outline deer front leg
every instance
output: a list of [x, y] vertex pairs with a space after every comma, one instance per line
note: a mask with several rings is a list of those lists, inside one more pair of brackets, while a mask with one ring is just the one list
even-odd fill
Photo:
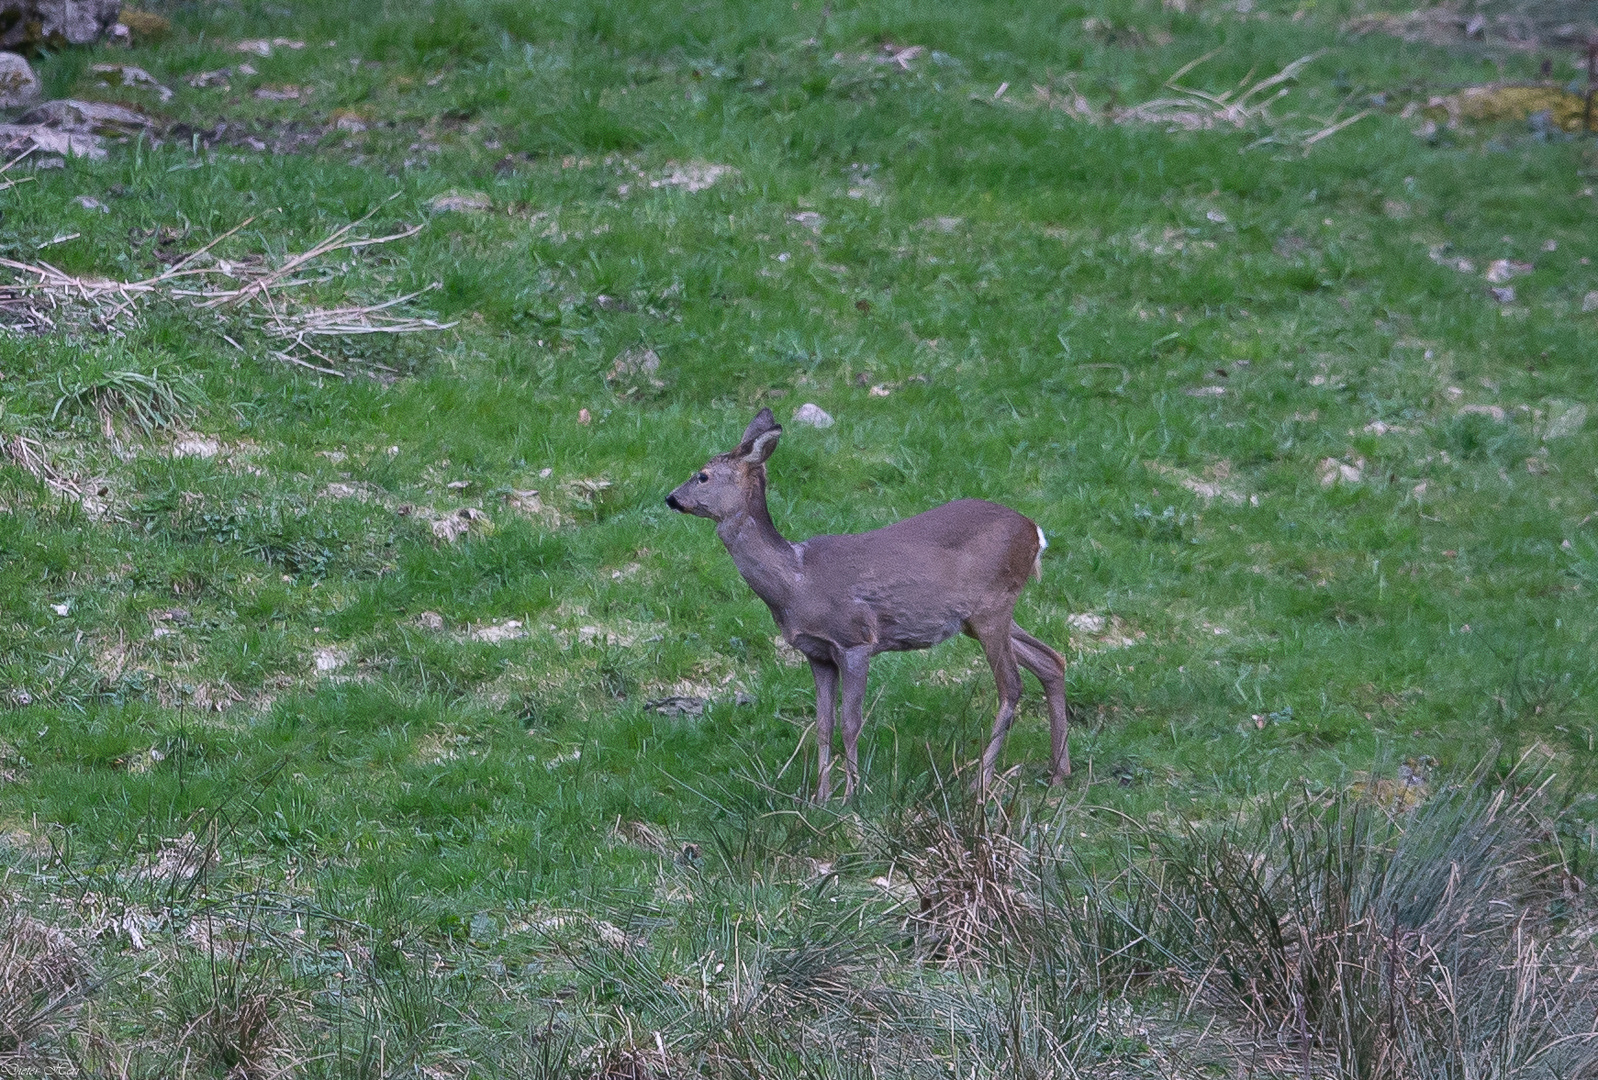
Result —
[[863, 711], [870, 654], [864, 646], [847, 650], [842, 657], [841, 671], [842, 683], [842, 713], [846, 776], [845, 800], [852, 799], [859, 781], [857, 745], [864, 718]]
[[833, 735], [835, 722], [839, 670], [832, 662], [811, 659], [810, 663], [816, 688], [816, 736], [818, 752], [818, 781], [816, 793], [816, 803], [825, 803], [830, 796], [830, 777]]

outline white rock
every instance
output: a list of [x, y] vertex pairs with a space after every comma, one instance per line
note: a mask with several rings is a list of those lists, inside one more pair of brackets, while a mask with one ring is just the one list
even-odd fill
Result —
[[1543, 439], [1553, 439], [1569, 437], [1580, 431], [1586, 422], [1588, 411], [1584, 405], [1574, 404], [1558, 415], [1550, 422]]
[[154, 91], [163, 103], [173, 98], [173, 91], [163, 85], [145, 70], [136, 66], [117, 63], [102, 63], [93, 65], [91, 69], [99, 77], [101, 82], [109, 85], [136, 88], [146, 88]]
[[816, 404], [807, 402], [794, 412], [792, 419], [794, 423], [811, 426], [822, 430], [833, 425], [835, 419]]
[[475, 640], [487, 643], [497, 643], [509, 640], [515, 640], [527, 637], [527, 632], [519, 620], [507, 620], [502, 623], [489, 625], [472, 630], [470, 636]]
[[194, 457], [209, 459], [216, 456], [220, 450], [220, 445], [217, 440], [198, 436], [194, 436], [180, 440], [172, 446], [171, 456], [175, 458]]
[[697, 162], [692, 162], [682, 165], [670, 165], [665, 175], [650, 181], [650, 188], [675, 187], [692, 193], [707, 189], [726, 176], [737, 176], [738, 170], [734, 167], [720, 164]]
[[429, 209], [435, 212], [477, 212], [486, 211], [492, 208], [492, 203], [487, 195], [477, 192], [459, 192], [451, 191], [434, 197], [428, 204]]
[[0, 108], [17, 108], [34, 104], [40, 98], [40, 82], [26, 59], [18, 54], [10, 52], [0, 52]]
[[1329, 488], [1339, 483], [1356, 484], [1362, 480], [1364, 460], [1360, 459], [1354, 464], [1343, 463], [1333, 458], [1326, 458], [1320, 463], [1318, 471], [1321, 487]]

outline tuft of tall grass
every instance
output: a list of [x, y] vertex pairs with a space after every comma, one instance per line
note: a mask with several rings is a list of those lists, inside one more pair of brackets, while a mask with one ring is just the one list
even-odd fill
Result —
[[63, 381], [50, 418], [52, 422], [64, 414], [95, 415], [109, 439], [114, 437], [114, 420], [125, 419], [146, 434], [158, 429], [170, 428], [192, 416], [205, 397], [199, 386], [189, 376], [164, 374], [157, 368], [146, 374], [133, 370], [114, 370], [79, 379], [68, 385]]
[[1035, 830], [1020, 804], [983, 803], [939, 785], [925, 801], [913, 807], [885, 830], [886, 853], [912, 886], [917, 904], [909, 919], [919, 955], [928, 960], [957, 965], [981, 964], [1008, 948], [1036, 940], [1042, 925], [1035, 847], [1027, 842]]
[[1085, 960], [1100, 979], [1163, 983], [1196, 1009], [1231, 1018], [1273, 1048], [1280, 1065], [1295, 1072], [1372, 1080], [1412, 1077], [1548, 1077], [1588, 1075], [1598, 1066], [1598, 961], [1584, 927], [1592, 913], [1558, 846], [1558, 821], [1568, 810], [1549, 781], [1488, 786], [1478, 774], [1397, 815], [1359, 791], [1278, 797], [1247, 818], [1216, 826], [1142, 831], [1108, 888], [1082, 879], [1080, 861], [1049, 875], [1049, 890], [1070, 931], [1060, 949]]
[[0, 1073], [14, 1067], [25, 1072], [28, 1063], [40, 1060], [51, 1037], [69, 1024], [71, 1014], [91, 989], [87, 959], [80, 948], [61, 930], [52, 927], [12, 905], [0, 906]]

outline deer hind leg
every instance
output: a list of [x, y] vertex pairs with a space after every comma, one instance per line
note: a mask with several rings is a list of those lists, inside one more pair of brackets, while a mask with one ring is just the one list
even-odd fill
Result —
[[1019, 663], [1039, 679], [1045, 691], [1051, 723], [1051, 784], [1059, 783], [1071, 773], [1068, 739], [1070, 711], [1065, 692], [1065, 662], [1062, 656], [1049, 646], [1012, 622], [1010, 634], [1013, 649]]
[[1007, 613], [1004, 619], [988, 625], [970, 627], [969, 631], [981, 644], [994, 675], [999, 698], [999, 706], [989, 743], [983, 755], [979, 783], [981, 792], [991, 790], [996, 764], [1008, 730], [1015, 716], [1021, 693], [1021, 680], [1010, 630], [1012, 623]]
[[830, 779], [832, 759], [832, 744], [835, 721], [839, 675], [838, 669], [833, 663], [811, 659], [810, 663], [816, 687], [816, 737], [818, 753], [818, 778], [816, 796], [816, 803], [824, 803], [830, 795]]
[[864, 718], [863, 714], [870, 654], [866, 648], [854, 648], [845, 652], [840, 666], [842, 683], [842, 720], [846, 778], [845, 800], [852, 799], [859, 782], [859, 771], [857, 745]]

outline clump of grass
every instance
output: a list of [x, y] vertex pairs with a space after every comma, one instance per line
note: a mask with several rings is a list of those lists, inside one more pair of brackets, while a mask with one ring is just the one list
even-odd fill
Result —
[[81, 1002], [89, 987], [87, 959], [65, 932], [12, 907], [0, 912], [0, 1068], [8, 1063], [20, 1066], [44, 1053], [44, 1044], [64, 1026], [75, 1006]]
[[1571, 928], [1585, 906], [1553, 839], [1562, 808], [1546, 783], [1483, 789], [1479, 775], [1397, 817], [1356, 792], [1282, 799], [1246, 824], [1146, 837], [1147, 862], [1125, 878], [1116, 915], [1138, 914], [1138, 939], [1157, 943], [1172, 987], [1219, 1014], [1236, 1018], [1275, 1048], [1283, 1067], [1372, 1080], [1416, 1076], [1582, 1076], [1598, 1065], [1598, 986], [1591, 945]]
[[148, 374], [133, 370], [115, 370], [80, 379], [69, 386], [63, 382], [50, 418], [53, 423], [59, 416], [76, 414], [96, 416], [108, 438], [115, 438], [114, 422], [119, 419], [130, 422], [145, 434], [175, 426], [191, 418], [205, 397], [199, 386], [185, 374], [163, 374], [157, 367]]
[[1037, 939], [1041, 914], [1031, 823], [1018, 804], [989, 803], [939, 788], [887, 831], [888, 855], [914, 888], [917, 905], [909, 920], [919, 954], [925, 959], [952, 965], [983, 964], [1018, 946], [1024, 951]]

